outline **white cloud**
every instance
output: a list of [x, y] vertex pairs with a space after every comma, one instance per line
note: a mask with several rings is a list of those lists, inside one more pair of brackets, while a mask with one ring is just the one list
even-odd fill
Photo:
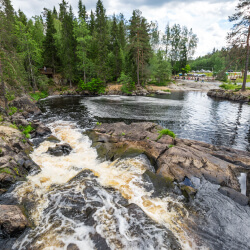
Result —
[[[189, 28], [193, 28], [193, 32], [197, 34], [199, 39], [197, 50], [195, 56], [203, 55], [211, 51], [214, 47], [219, 49], [223, 46], [226, 46], [225, 38], [230, 26], [227, 23], [228, 16], [232, 14], [238, 1], [236, 0], [223, 0], [219, 1], [211, 0], [199, 1], [195, 0], [189, 1], [180, 0], [176, 1], [156, 0], [158, 1], [140, 0], [133, 1], [129, 0], [119, 0], [121, 1], [113, 0], [104, 0], [104, 6], [106, 9], [108, 15], [123, 13], [126, 18], [129, 19], [132, 13], [133, 9], [140, 9], [144, 17], [146, 17], [149, 21], [153, 21], [157, 20], [161, 30], [164, 31], [165, 27], [168, 22], [172, 25], [178, 22], [181, 26], [185, 25]], [[30, 17], [34, 15], [39, 15], [42, 11], [44, 7], [51, 9], [55, 6], [58, 10], [59, 3], [62, 1], [54, 0], [33, 0], [32, 2], [29, 0], [13, 0], [12, 3], [16, 10], [19, 8]], [[88, 11], [92, 8], [94, 11], [95, 7], [96, 1], [87, 0], [83, 0], [83, 2], [86, 6]], [[77, 14], [77, 6], [78, 0], [71, 0], [70, 3], [73, 7], [75, 14]]]

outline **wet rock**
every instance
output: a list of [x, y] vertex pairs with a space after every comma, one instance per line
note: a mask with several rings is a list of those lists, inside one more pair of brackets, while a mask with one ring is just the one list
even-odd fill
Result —
[[0, 189], [0, 195], [5, 194], [3, 193], [7, 192], [7, 189]]
[[183, 185], [182, 184], [181, 189], [183, 196], [188, 200], [186, 201], [191, 201], [189, 200], [194, 199], [195, 195], [196, 195], [197, 191], [196, 189], [190, 186]]
[[15, 184], [15, 179], [13, 175], [8, 173], [0, 173], [0, 188], [9, 188], [11, 184], [12, 185], [14, 182]]
[[67, 250], [80, 250], [78, 246], [75, 244], [74, 243], [70, 243], [67, 247]]
[[31, 133], [32, 138], [37, 137], [43, 137], [48, 135], [52, 133], [50, 129], [50, 128], [47, 127], [43, 124], [39, 122], [34, 122], [33, 124], [32, 122], [32, 127], [36, 128], [34, 129], [36, 130]]
[[49, 147], [46, 153], [48, 153], [55, 156], [61, 156], [70, 154], [70, 153], [72, 150], [71, 146], [69, 144], [65, 143], [63, 144], [56, 144], [56, 146], [54, 147]]
[[249, 205], [249, 199], [248, 197], [244, 195], [239, 192], [238, 192], [233, 189], [226, 187], [220, 187], [218, 191], [224, 195], [227, 196], [236, 202], [243, 206]]
[[108, 250], [112, 249], [108, 246], [106, 241], [100, 234], [96, 233], [94, 234], [90, 234], [90, 237], [93, 242], [95, 245], [95, 249], [100, 250]]
[[52, 142], [55, 143], [59, 143], [60, 141], [58, 138], [52, 135], [50, 135], [47, 139], [46, 137], [46, 141]]
[[29, 226], [29, 223], [27, 219], [24, 215], [19, 207], [12, 205], [0, 205], [0, 226], [3, 232], [6, 237], [10, 236], [12, 237], [18, 235], [23, 232], [24, 229]]
[[174, 187], [174, 179], [172, 178], [168, 178], [154, 173], [148, 170], [144, 172], [144, 173], [142, 176], [144, 180], [145, 188], [148, 192], [153, 190], [153, 195], [158, 196], [168, 192], [173, 191]]

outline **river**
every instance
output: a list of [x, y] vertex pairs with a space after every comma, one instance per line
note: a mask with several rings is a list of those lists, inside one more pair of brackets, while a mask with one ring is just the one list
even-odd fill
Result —
[[198, 192], [194, 201], [187, 204], [181, 194], [156, 193], [151, 182], [146, 179], [144, 174], [147, 169], [154, 172], [154, 168], [145, 156], [141, 155], [137, 157], [119, 160], [113, 162], [101, 161], [98, 157], [95, 149], [91, 147], [91, 141], [83, 132], [87, 129], [93, 127], [97, 122], [108, 122], [123, 121], [127, 123], [143, 121], [153, 121], [174, 131], [178, 137], [199, 140], [218, 145], [223, 145], [250, 151], [250, 108], [249, 104], [243, 104], [214, 100], [199, 92], [175, 92], [170, 95], [153, 97], [135, 97], [113, 96], [89, 97], [51, 97], [41, 101], [40, 106], [44, 114], [39, 118], [50, 127], [54, 135], [62, 141], [70, 144], [73, 150], [69, 155], [57, 157], [47, 154], [47, 148], [56, 144], [50, 141], [44, 141], [34, 148], [31, 157], [43, 170], [35, 176], [29, 176], [27, 182], [20, 183], [10, 195], [14, 196], [24, 204], [34, 224], [33, 228], [26, 230], [24, 234], [19, 237], [13, 246], [14, 249], [130, 249], [249, 249], [250, 245], [250, 210], [249, 206], [243, 207], [217, 191], [219, 186], [197, 178], [192, 180]]

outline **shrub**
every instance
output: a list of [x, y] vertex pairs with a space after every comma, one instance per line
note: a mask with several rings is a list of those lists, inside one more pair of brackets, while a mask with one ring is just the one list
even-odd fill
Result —
[[79, 81], [79, 86], [81, 90], [86, 90], [93, 94], [101, 94], [105, 93], [105, 86], [103, 80], [102, 82], [99, 78], [95, 79], [97, 78], [92, 78], [92, 80], [91, 81], [86, 83], [82, 80]]
[[9, 127], [16, 129], [18, 129], [18, 127], [14, 124], [10, 124]]
[[9, 113], [10, 117], [11, 116], [17, 112], [17, 108], [13, 106], [11, 107], [9, 107], [10, 112]]
[[31, 93], [29, 94], [33, 99], [37, 101], [41, 99], [45, 98], [49, 95], [48, 94], [46, 91], [42, 91], [42, 92]]
[[26, 137], [27, 138], [29, 139], [30, 137], [30, 132], [31, 132], [35, 129], [30, 125], [29, 125], [25, 127], [21, 126], [19, 126], [19, 128]]
[[122, 84], [122, 86], [121, 91], [124, 93], [129, 94], [133, 93], [131, 92], [136, 89], [135, 84], [135, 82], [133, 82], [131, 77], [127, 75], [123, 72], [122, 72], [120, 77], [118, 78], [118, 82]]
[[226, 90], [236, 90], [241, 89], [241, 86], [240, 85], [230, 84], [228, 84], [224, 83], [219, 86], [220, 87]]
[[162, 136], [163, 135], [168, 135], [174, 138], [177, 136], [174, 134], [175, 133], [168, 129], [164, 129], [160, 131], [157, 132], [160, 134], [157, 139], [158, 141]]
[[15, 95], [10, 92], [6, 91], [8, 92], [5, 94], [5, 98], [6, 97], [8, 101], [11, 101], [15, 99]]

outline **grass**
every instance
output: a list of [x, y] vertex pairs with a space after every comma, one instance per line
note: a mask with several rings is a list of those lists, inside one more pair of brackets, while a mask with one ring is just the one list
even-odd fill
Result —
[[170, 148], [174, 147], [175, 146], [171, 144], [167, 147]]
[[166, 90], [164, 90], [162, 91], [170, 93], [170, 90], [168, 89]]
[[127, 135], [123, 132], [120, 134], [123, 136]]
[[96, 125], [98, 126], [103, 124], [101, 122], [97, 122]]
[[15, 129], [19, 129], [18, 128], [15, 124], [11, 124], [11, 125], [8, 126]]
[[19, 126], [19, 128], [26, 137], [26, 138], [30, 139], [30, 132], [31, 132], [35, 129], [30, 125], [29, 125], [25, 127], [21, 126]]
[[0, 169], [0, 173], [4, 173], [11, 174], [11, 172], [9, 168], [2, 168], [4, 169]]
[[41, 99], [46, 98], [48, 95], [48, 93], [44, 91], [42, 92], [30, 93], [29, 95], [35, 100], [37, 101]]
[[9, 116], [11, 116], [17, 112], [17, 108], [13, 106], [11, 107], [9, 107], [10, 113], [9, 111]]
[[[236, 90], [237, 91], [241, 89], [243, 87], [240, 85], [228, 83], [229, 84], [226, 83], [224, 83], [219, 86], [220, 87], [226, 90]], [[246, 87], [247, 90], [250, 90], [250, 87]]]
[[164, 135], [168, 135], [172, 137], [172, 138], [176, 138], [176, 136], [173, 131], [172, 131], [168, 129], [164, 129], [160, 131], [157, 132], [160, 134], [157, 139], [158, 140]]
[[164, 82], [160, 82], [160, 83], [156, 81], [153, 80], [153, 81], [148, 82], [148, 85], [161, 86], [168, 86], [170, 82], [171, 83], [173, 81], [169, 80], [168, 80]]

